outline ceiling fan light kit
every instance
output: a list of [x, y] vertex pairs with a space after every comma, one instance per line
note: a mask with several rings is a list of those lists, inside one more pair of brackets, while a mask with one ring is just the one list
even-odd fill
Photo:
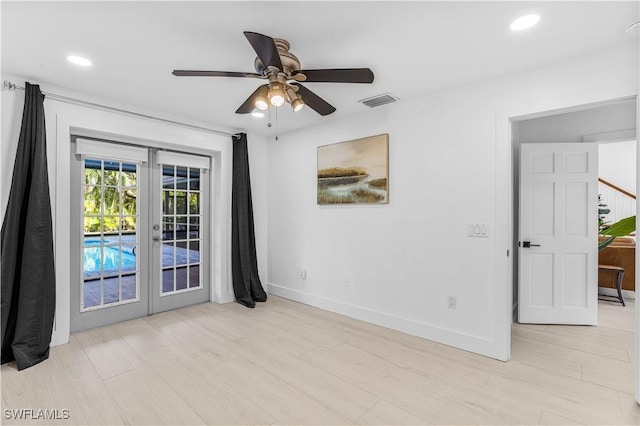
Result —
[[255, 104], [256, 108], [262, 111], [268, 110], [269, 106], [268, 92], [269, 90], [267, 85], [263, 85], [258, 89], [257, 94], [255, 98]]
[[238, 109], [235, 113], [242, 114], [251, 113], [257, 109], [261, 111], [269, 110], [270, 106], [278, 107], [288, 102], [294, 112], [300, 111], [306, 105], [321, 115], [327, 115], [333, 113], [336, 109], [313, 92], [299, 82], [360, 83], [372, 83], [374, 78], [373, 72], [367, 68], [329, 69], [303, 70], [298, 58], [289, 51], [290, 45], [288, 41], [281, 39], [273, 38], [254, 32], [245, 31], [244, 34], [258, 56], [254, 59], [254, 67], [257, 73], [214, 71], [174, 70], [172, 74], [176, 76], [207, 77], [236, 77], [265, 79], [269, 82], [257, 88], [254, 92]]
[[281, 106], [285, 103], [285, 99], [286, 95], [285, 95], [284, 91], [280, 85], [276, 83], [270, 84], [268, 97], [271, 105], [277, 107]]

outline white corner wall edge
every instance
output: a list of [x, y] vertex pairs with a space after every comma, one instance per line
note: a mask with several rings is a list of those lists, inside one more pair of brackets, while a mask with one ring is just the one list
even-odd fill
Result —
[[397, 316], [313, 294], [289, 288], [268, 282], [267, 286], [268, 294], [281, 297], [342, 315], [422, 338], [440, 343], [485, 356], [503, 361], [507, 361], [503, 353], [497, 352], [495, 342], [485, 338], [463, 333]]

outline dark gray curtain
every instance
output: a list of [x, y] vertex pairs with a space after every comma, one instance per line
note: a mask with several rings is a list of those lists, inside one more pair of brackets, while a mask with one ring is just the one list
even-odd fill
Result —
[[267, 295], [262, 286], [258, 275], [252, 202], [249, 171], [249, 166], [247, 146], [247, 138], [245, 133], [232, 136], [233, 146], [232, 208], [232, 275], [234, 292], [237, 302], [247, 307], [254, 308], [256, 302], [263, 302], [267, 301]]
[[38, 85], [26, 83], [23, 116], [14, 167], [11, 189], [1, 232], [1, 363], [16, 361], [18, 371], [48, 359], [54, 317], [55, 301], [55, 280], [52, 223], [47, 164], [44, 107], [44, 97]]

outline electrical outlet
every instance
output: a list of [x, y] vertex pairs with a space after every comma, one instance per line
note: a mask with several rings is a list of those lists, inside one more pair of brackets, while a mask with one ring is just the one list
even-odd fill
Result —
[[344, 277], [343, 281], [344, 285], [344, 287], [349, 288], [351, 287], [352, 283], [352, 279], [349, 277]]
[[306, 269], [302, 269], [300, 275], [301, 279], [306, 279], [307, 277], [307, 271]]
[[448, 296], [448, 308], [452, 309], [456, 309], [456, 303], [457, 305], [456, 296]]

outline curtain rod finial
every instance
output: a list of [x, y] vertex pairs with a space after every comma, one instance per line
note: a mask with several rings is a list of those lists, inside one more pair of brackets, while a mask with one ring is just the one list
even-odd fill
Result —
[[15, 84], [10, 82], [6, 80], [4, 80], [3, 83], [3, 89], [8, 90], [14, 90], [16, 89], [16, 85]]

